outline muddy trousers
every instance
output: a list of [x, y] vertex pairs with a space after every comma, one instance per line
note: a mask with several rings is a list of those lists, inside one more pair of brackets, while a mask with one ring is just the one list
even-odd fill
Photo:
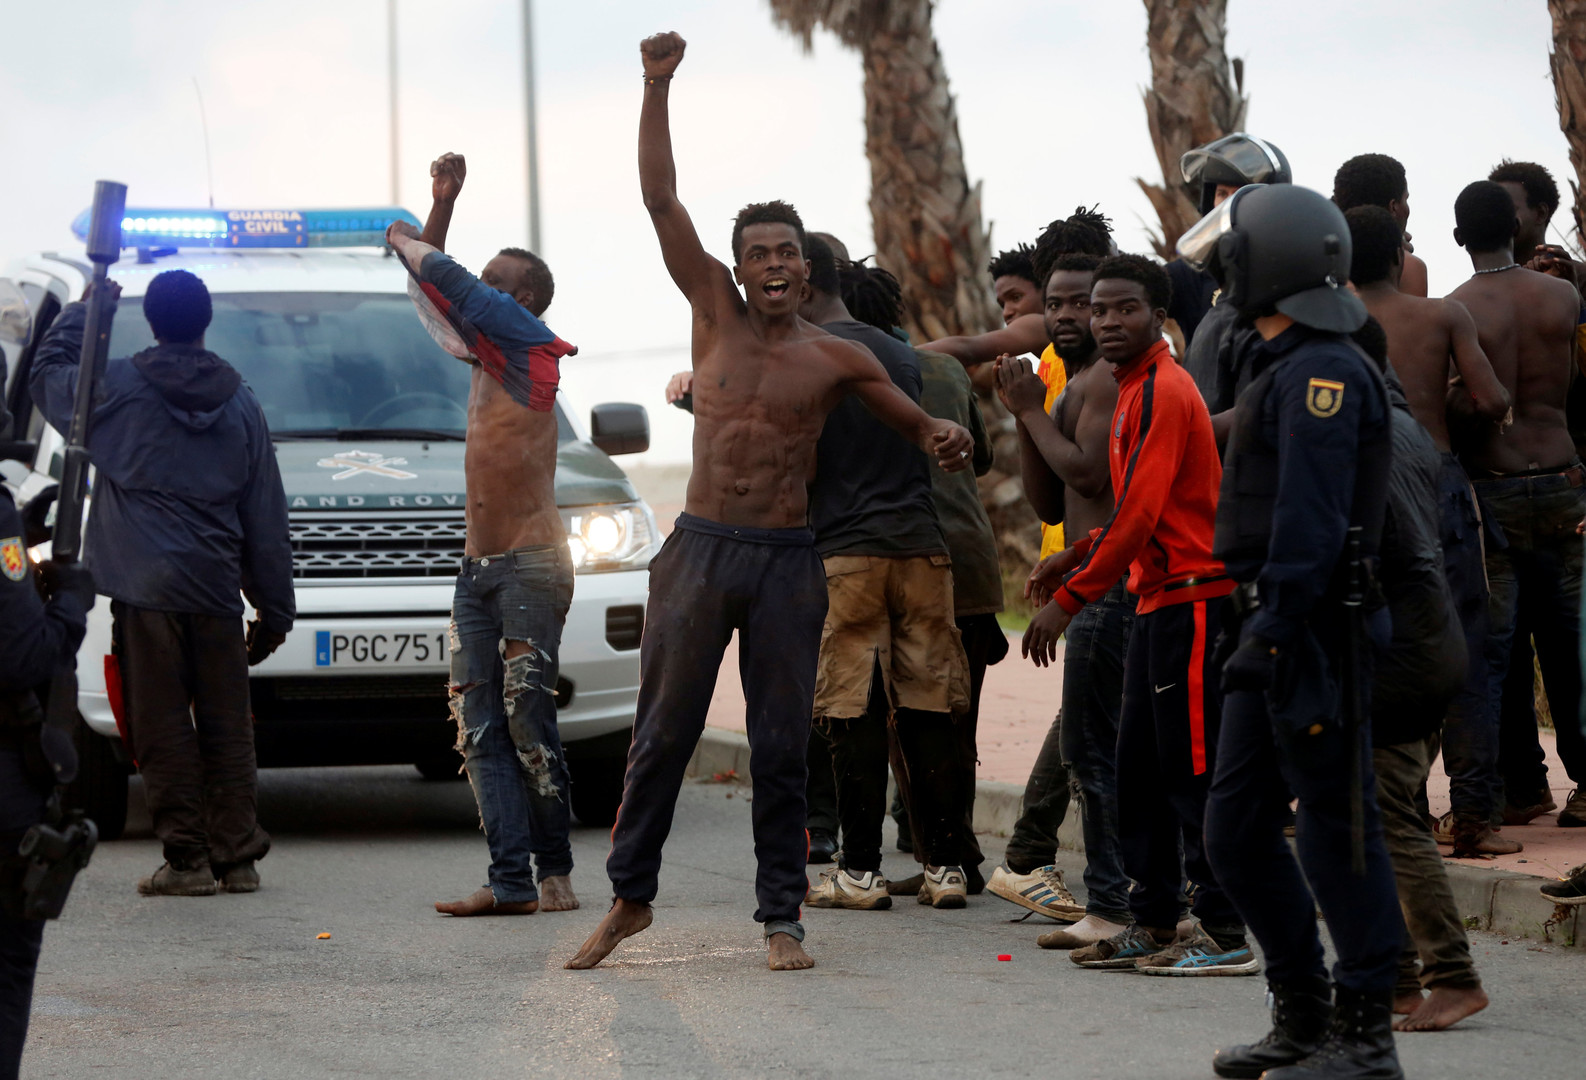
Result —
[[234, 865], [262, 858], [270, 849], [270, 838], [257, 823], [257, 769], [243, 624], [241, 618], [150, 610], [112, 601], [114, 651], [118, 657], [131, 750], [143, 778], [155, 834], [162, 842], [165, 859], [178, 869], [209, 863], [218, 875]]
[[[451, 655], [450, 702], [466, 770], [477, 801], [491, 857], [488, 880], [497, 904], [537, 901], [536, 879], [570, 874], [573, 864], [570, 840], [569, 776], [557, 729], [555, 696], [560, 641], [573, 590], [573, 571], [567, 546], [559, 544], [514, 549], [503, 554], [466, 559], [456, 581], [450, 636]], [[513, 643], [527, 643], [527, 650], [509, 657]]]
[[737, 630], [753, 791], [752, 822], [757, 863], [755, 921], [764, 923], [766, 933], [786, 932], [801, 939], [800, 908], [807, 891], [806, 766], [818, 654], [828, 598], [824, 571], [809, 530], [734, 527], [684, 514], [650, 567], [650, 592], [641, 651], [641, 683], [623, 793], [607, 864], [615, 898], [649, 904], [657, 894], [662, 848], [668, 836], [688, 762], [703, 730], [724, 651]]
[[1418, 804], [1439, 745], [1438, 735], [1373, 749], [1373, 765], [1377, 781], [1377, 798], [1387, 850], [1393, 866], [1406, 932], [1399, 962], [1397, 995], [1409, 995], [1425, 988], [1469, 989], [1481, 986], [1472, 961], [1468, 939], [1433, 833]]

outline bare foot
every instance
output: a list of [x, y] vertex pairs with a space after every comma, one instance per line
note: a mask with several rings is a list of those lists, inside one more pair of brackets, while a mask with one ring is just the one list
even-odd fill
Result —
[[608, 912], [574, 957], [564, 964], [565, 969], [580, 970], [592, 968], [602, 961], [623, 940], [646, 929], [653, 922], [653, 912], [649, 905], [616, 898]]
[[804, 950], [801, 942], [784, 932], [777, 932], [768, 937], [768, 963], [771, 970], [805, 970], [815, 967], [815, 962]]
[[435, 909], [440, 913], [460, 917], [491, 915], [523, 915], [535, 913], [539, 908], [538, 901], [497, 903], [489, 886], [481, 888], [463, 900], [435, 903]]
[[1419, 989], [1411, 993], [1396, 994], [1393, 1003], [1393, 1013], [1397, 1015], [1408, 1016], [1416, 1012], [1421, 1006], [1425, 997]]
[[1487, 1007], [1490, 999], [1481, 988], [1454, 989], [1450, 988], [1434, 988], [1422, 1004], [1408, 1017], [1394, 1023], [1395, 1030], [1408, 1032], [1444, 1030]]
[[542, 911], [564, 911], [577, 909], [580, 905], [573, 891], [569, 875], [547, 877], [539, 882], [540, 899], [538, 908]]

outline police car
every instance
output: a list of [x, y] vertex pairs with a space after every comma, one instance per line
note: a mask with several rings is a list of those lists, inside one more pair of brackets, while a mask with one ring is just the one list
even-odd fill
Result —
[[[111, 340], [111, 357], [125, 357], [153, 344], [140, 301], [154, 274], [177, 267], [202, 277], [212, 294], [214, 314], [205, 345], [237, 367], [263, 406], [272, 433], [289, 507], [298, 615], [294, 629], [276, 653], [252, 671], [251, 695], [261, 767], [411, 763], [428, 779], [455, 777], [461, 764], [447, 701], [449, 608], [465, 539], [463, 454], [470, 369], [431, 341], [406, 294], [407, 272], [383, 245], [385, 227], [412, 214], [394, 208], [344, 211], [126, 211], [122, 228], [127, 255], [111, 271], [123, 290]], [[578, 576], [561, 646], [556, 698], [560, 731], [572, 777], [571, 808], [588, 825], [614, 821], [635, 710], [649, 563], [661, 540], [651, 511], [610, 456], [648, 448], [648, 419], [641, 405], [597, 405], [587, 435], [559, 395], [556, 492]], [[60, 476], [63, 440], [34, 409], [27, 390], [29, 364], [43, 334], [65, 303], [81, 298], [92, 269], [79, 254], [49, 252], [23, 260], [0, 276], [0, 290], [13, 297], [11, 317], [0, 320], [7, 365], [5, 400], [15, 421], [11, 438], [38, 444], [25, 460], [0, 463], [20, 506], [49, 489]], [[125, 824], [128, 757], [120, 737], [109, 606], [103, 599], [92, 611], [78, 665], [84, 732], [79, 793], [104, 836], [116, 836]], [[78, 239], [86, 239], [87, 213], [73, 225]]]

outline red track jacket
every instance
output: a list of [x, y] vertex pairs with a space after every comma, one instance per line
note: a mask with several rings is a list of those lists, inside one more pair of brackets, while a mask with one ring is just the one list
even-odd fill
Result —
[[1235, 585], [1211, 553], [1222, 468], [1207, 408], [1192, 377], [1173, 359], [1165, 341], [1159, 341], [1141, 355], [1114, 370], [1120, 386], [1111, 439], [1110, 468], [1116, 507], [1104, 525], [1073, 545], [1085, 558], [1057, 591], [1054, 600], [1071, 615], [1103, 596], [1129, 567], [1128, 589], [1139, 598], [1137, 610], [1142, 615], [1169, 605], [1228, 595]]

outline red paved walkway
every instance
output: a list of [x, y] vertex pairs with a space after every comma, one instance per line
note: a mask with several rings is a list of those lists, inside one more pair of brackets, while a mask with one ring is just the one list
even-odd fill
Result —
[[[1061, 664], [1043, 670], [1020, 658], [1018, 639], [1013, 636], [1009, 658], [988, 669], [979, 719], [980, 779], [1022, 785], [1056, 713], [1061, 693]], [[1586, 862], [1586, 829], [1558, 829], [1551, 814], [1528, 826], [1503, 830], [1505, 834], [1524, 841], [1526, 849], [1522, 854], [1481, 861], [1482, 865], [1551, 877], [1564, 875], [1569, 868]], [[723, 663], [708, 718], [709, 726], [740, 732], [744, 731], [744, 701], [739, 675], [736, 637]], [[1572, 787], [1557, 757], [1550, 733], [1543, 734], [1555, 800], [1562, 807]], [[1448, 809], [1448, 784], [1439, 764], [1434, 767], [1428, 790], [1433, 812], [1440, 814]]]

